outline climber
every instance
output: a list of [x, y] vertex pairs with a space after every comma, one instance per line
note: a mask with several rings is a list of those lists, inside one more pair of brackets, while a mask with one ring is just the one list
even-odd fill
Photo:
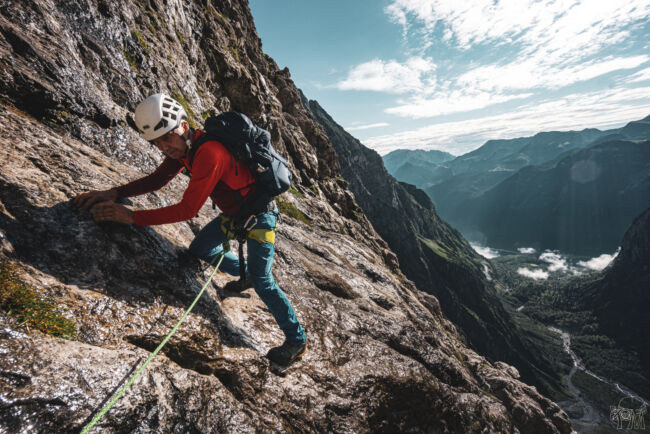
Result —
[[[136, 107], [135, 122], [143, 138], [151, 143], [165, 155], [164, 160], [153, 173], [124, 185], [106, 190], [96, 190], [80, 194], [73, 199], [74, 204], [83, 209], [90, 209], [94, 219], [98, 221], [111, 221], [140, 226], [157, 225], [183, 221], [194, 218], [209, 196], [222, 212], [198, 233], [190, 245], [189, 252], [209, 263], [222, 252], [222, 244], [233, 236], [233, 228], [238, 227], [241, 233], [243, 220], [237, 214], [242, 204], [255, 188], [254, 179], [249, 168], [231, 155], [223, 144], [215, 140], [205, 141], [190, 159], [190, 148], [204, 132], [190, 128], [185, 110], [177, 101], [161, 92], [147, 98]], [[271, 201], [263, 212], [248, 220], [251, 224], [245, 230], [248, 258], [244, 267], [247, 280], [229, 282], [223, 289], [241, 291], [252, 287], [269, 309], [285, 336], [285, 343], [268, 351], [267, 358], [278, 365], [286, 365], [303, 356], [306, 351], [306, 336], [288, 299], [275, 281], [271, 270], [273, 261], [275, 233], [279, 215], [275, 202]], [[156, 209], [135, 211], [115, 202], [120, 198], [142, 195], [162, 188], [183, 169], [187, 169], [192, 176], [180, 202], [174, 205]], [[221, 270], [234, 276], [240, 274], [239, 257], [228, 251], [223, 259]]]

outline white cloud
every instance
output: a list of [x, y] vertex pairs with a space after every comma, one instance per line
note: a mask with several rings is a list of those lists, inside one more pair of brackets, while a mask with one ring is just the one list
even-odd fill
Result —
[[539, 260], [549, 263], [548, 272], [562, 271], [568, 271], [568, 265], [566, 259], [562, 257], [557, 253], [549, 251], [546, 251], [540, 255]]
[[643, 81], [650, 80], [650, 67], [639, 71], [631, 76], [629, 77], [629, 81], [632, 82], [639, 82]]
[[531, 278], [537, 280], [544, 280], [548, 279], [549, 275], [549, 273], [541, 269], [533, 270], [526, 268], [517, 268], [517, 273], [523, 276]]
[[503, 65], [494, 64], [476, 67], [453, 80], [439, 83], [435, 92], [431, 92], [432, 87], [428, 89], [421, 89], [419, 93], [407, 100], [398, 102], [398, 105], [384, 109], [385, 113], [416, 119], [476, 110], [512, 100], [528, 98], [536, 94], [529, 91], [537, 88], [558, 89], [578, 82], [585, 81], [615, 71], [635, 68], [649, 61], [650, 56], [642, 55], [622, 58], [610, 58], [600, 61], [594, 61], [568, 67], [560, 67], [552, 65], [541, 65], [538, 60], [532, 58]]
[[519, 107], [516, 111], [460, 121], [438, 123], [417, 129], [388, 135], [377, 136], [362, 140], [365, 145], [374, 149], [382, 155], [396, 149], [439, 149], [458, 156], [477, 148], [489, 139], [505, 139], [532, 135], [540, 131], [559, 130], [578, 130], [589, 127], [609, 128], [621, 125], [632, 120], [644, 118], [649, 115], [648, 102], [650, 95], [650, 86], [628, 89], [620, 87], [597, 92], [574, 94], [552, 100], [532, 103]]
[[[523, 267], [517, 268], [517, 273], [523, 276], [537, 280], [545, 280], [549, 278], [551, 274], [558, 272], [579, 275], [583, 273], [585, 268], [592, 270], [598, 271], [602, 270], [613, 261], [620, 251], [620, 247], [613, 255], [604, 254], [586, 261], [578, 261], [576, 266], [569, 264], [567, 259], [558, 252], [547, 250], [540, 255], [538, 259], [543, 262], [549, 264], [546, 269], [540, 268], [532, 269]], [[535, 248], [518, 248], [520, 253], [530, 254], [535, 252]], [[480, 253], [479, 249], [489, 251], [492, 249], [472, 245], [472, 247]]]
[[435, 74], [436, 66], [430, 58], [412, 57], [402, 64], [394, 60], [386, 61], [376, 59], [356, 66], [350, 71], [346, 79], [336, 84], [337, 88], [343, 90], [357, 90], [378, 91], [392, 93], [421, 92], [429, 92], [435, 85]]
[[634, 23], [643, 22], [650, 13], [650, 4], [645, 0], [623, 0], [604, 2], [573, 0], [505, 0], [500, 1], [486, 0], [469, 0], [460, 2], [456, 0], [396, 0], [384, 9], [393, 21], [403, 26], [406, 33], [417, 24], [422, 24], [427, 29], [432, 29], [437, 25], [454, 35], [450, 38], [459, 48], [467, 49], [473, 46], [488, 43], [506, 43], [521, 46], [524, 53], [542, 52], [545, 58], [557, 61], [596, 53], [604, 46], [620, 40], [627, 35], [625, 28]]
[[499, 103], [505, 102], [510, 100], [523, 98], [533, 95], [529, 93], [525, 94], [511, 95], [497, 94], [485, 92], [474, 92], [470, 93], [455, 91], [431, 98], [426, 98], [419, 96], [414, 97], [409, 101], [395, 107], [391, 107], [384, 110], [385, 113], [408, 117], [416, 119], [467, 111], [475, 110]]
[[472, 248], [478, 253], [482, 256], [488, 259], [491, 259], [500, 256], [498, 252], [495, 250], [488, 247], [483, 247], [475, 244], [471, 244]]
[[593, 258], [587, 261], [578, 261], [577, 265], [596, 271], [600, 271], [607, 267], [617, 256], [620, 251], [620, 247], [613, 255], [605, 254]]
[[524, 247], [523, 248], [519, 248], [518, 251], [523, 254], [534, 254], [536, 253], [536, 249], [532, 248], [528, 248]]
[[362, 130], [375, 128], [388, 126], [391, 124], [387, 123], [373, 123], [375, 124], [371, 124], [355, 126], [345, 128], [347, 131]]
[[582, 274], [581, 270], [572, 265], [569, 264], [567, 259], [557, 252], [547, 250], [540, 255], [538, 259], [549, 264], [546, 271], [550, 274], [556, 272], [570, 273], [574, 275], [578, 275]]
[[485, 276], [488, 281], [493, 281], [493, 279], [490, 273], [490, 270], [488, 264], [484, 262], [482, 265], [483, 265], [483, 271]]
[[579, 82], [588, 80], [615, 71], [635, 68], [649, 61], [650, 57], [645, 55], [611, 58], [571, 65], [564, 64], [560, 65], [550, 64], [546, 61], [535, 56], [522, 61], [517, 61], [506, 64], [494, 64], [477, 67], [461, 75], [457, 81], [460, 87], [496, 93], [537, 88], [558, 89]]
[[[385, 65], [392, 65], [396, 71], [396, 62], [373, 61], [372, 73], [363, 73], [359, 78], [352, 75], [370, 64], [358, 65], [344, 82], [337, 84], [340, 89], [350, 88], [414, 94], [410, 98], [386, 109], [385, 113], [418, 119], [475, 110], [515, 99], [531, 96], [531, 90], [557, 89], [596, 78], [612, 72], [636, 68], [650, 61], [649, 55], [611, 55], [602, 50], [628, 40], [636, 25], [643, 26], [650, 16], [650, 3], [646, 0], [621, 0], [614, 2], [600, 2], [581, 0], [395, 0], [384, 9], [390, 19], [401, 26], [407, 41], [409, 34], [415, 38], [420, 52], [432, 44], [444, 44], [461, 52], [478, 46], [483, 51], [506, 50], [499, 58], [516, 60], [481, 63], [481, 57], [458, 61], [452, 75], [449, 71], [439, 71], [436, 86], [420, 86], [419, 72], [407, 75], [417, 78], [403, 81], [391, 79], [396, 73], [385, 71]], [[635, 81], [647, 80], [650, 74], [639, 74]]]

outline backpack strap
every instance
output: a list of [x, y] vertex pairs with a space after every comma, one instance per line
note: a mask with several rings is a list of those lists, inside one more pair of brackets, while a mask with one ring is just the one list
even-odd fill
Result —
[[[267, 207], [274, 197], [265, 192], [261, 189], [256, 189], [248, 195], [245, 202], [241, 193], [241, 190], [248, 188], [252, 188], [258, 181], [255, 181], [247, 185], [236, 190], [240, 207], [239, 212], [234, 216], [238, 219], [244, 219], [252, 215], [256, 215], [266, 210]], [[193, 165], [194, 159], [199, 148], [206, 142], [212, 140], [218, 140], [212, 137], [208, 133], [204, 133], [192, 143], [189, 153], [189, 160], [190, 170]], [[236, 157], [231, 154], [234, 159]]]
[[[190, 169], [192, 168], [194, 159], [197, 152], [201, 145], [210, 140], [212, 139], [208, 136], [208, 134], [203, 133], [200, 137], [193, 141], [189, 151], [189, 163]], [[194, 131], [192, 131], [193, 135]]]

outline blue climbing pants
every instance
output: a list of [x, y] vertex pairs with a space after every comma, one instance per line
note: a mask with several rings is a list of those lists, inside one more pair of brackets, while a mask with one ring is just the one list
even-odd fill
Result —
[[[257, 222], [248, 233], [247, 242], [248, 259], [246, 265], [246, 274], [251, 281], [257, 294], [266, 305], [290, 343], [300, 343], [306, 340], [305, 333], [298, 320], [291, 303], [275, 281], [272, 274], [275, 233], [279, 216], [278, 211], [274, 210], [257, 215]], [[207, 262], [211, 262], [215, 256], [222, 252], [222, 244], [226, 241], [234, 238], [231, 228], [232, 219], [221, 214], [211, 221], [199, 232], [190, 245], [189, 249], [192, 254]], [[232, 252], [226, 252], [220, 270], [234, 276], [239, 276], [239, 257]]]

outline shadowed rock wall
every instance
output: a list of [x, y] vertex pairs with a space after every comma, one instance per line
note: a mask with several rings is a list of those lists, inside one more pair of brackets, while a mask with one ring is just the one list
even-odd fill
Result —
[[518, 368], [524, 380], [539, 387], [543, 392], [548, 394], [559, 387], [560, 378], [555, 378], [551, 364], [515, 325], [497, 297], [490, 275], [493, 271], [489, 262], [475, 252], [462, 235], [439, 217], [432, 202], [425, 192], [412, 185], [398, 182], [388, 173], [379, 154], [363, 145], [335, 122], [316, 101], [309, 101], [301, 94], [303, 104], [325, 129], [339, 155], [342, 176], [348, 180], [358, 202], [378, 232], [398, 256], [401, 270], [422, 290], [435, 296], [440, 300], [443, 312], [459, 329], [469, 346], [492, 360], [507, 361]]

